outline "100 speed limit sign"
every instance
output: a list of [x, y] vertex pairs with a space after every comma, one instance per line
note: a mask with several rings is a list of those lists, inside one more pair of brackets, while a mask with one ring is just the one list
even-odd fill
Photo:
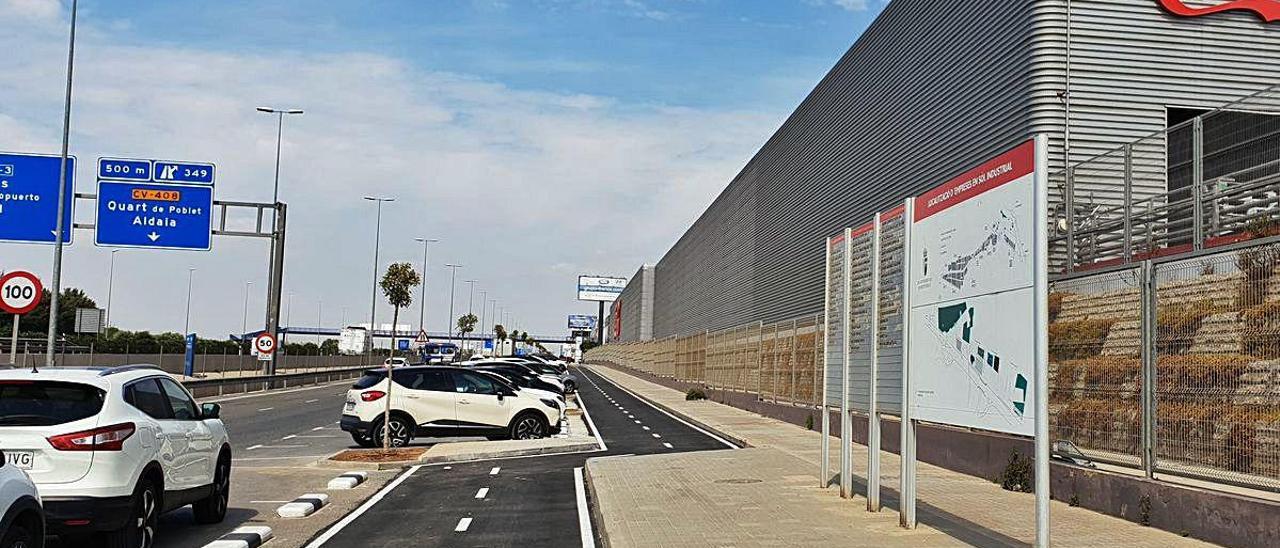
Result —
[[0, 277], [0, 309], [8, 313], [20, 315], [29, 313], [36, 308], [42, 297], [43, 288], [38, 278], [29, 272], [21, 271], [12, 271]]

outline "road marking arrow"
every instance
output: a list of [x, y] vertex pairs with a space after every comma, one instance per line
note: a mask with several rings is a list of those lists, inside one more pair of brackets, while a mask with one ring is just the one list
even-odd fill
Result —
[[160, 236], [154, 231], [148, 235], [148, 238], [153, 242], [157, 241]]

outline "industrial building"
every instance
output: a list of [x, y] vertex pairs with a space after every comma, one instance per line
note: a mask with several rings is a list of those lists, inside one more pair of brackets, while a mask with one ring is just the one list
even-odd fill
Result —
[[[1171, 135], [1147, 141], [1153, 148], [1137, 155], [1130, 185], [1080, 172], [1068, 176], [1065, 169], [1280, 83], [1280, 21], [1280, 10], [1268, 15], [1248, 9], [1223, 10], [1225, 2], [1165, 0], [1020, 0], [956, 2], [893, 0], [699, 218], [655, 265], [643, 267], [631, 280], [609, 320], [611, 340], [625, 342], [684, 335], [760, 321], [768, 323], [819, 313], [823, 304], [823, 239], [882, 211], [1042, 132], [1050, 136], [1051, 214], [1055, 231], [1074, 231], [1087, 211], [1175, 191], [1188, 185], [1192, 171], [1207, 177], [1245, 162], [1256, 147], [1274, 143], [1272, 124], [1233, 124], [1230, 116], [1213, 117], [1222, 126], [1197, 128], [1203, 138], [1193, 146], [1214, 146], [1216, 136], [1232, 134], [1222, 151], [1189, 151], [1194, 144]], [[1239, 117], [1266, 117], [1241, 109]], [[1241, 136], [1240, 126], [1258, 134]]]

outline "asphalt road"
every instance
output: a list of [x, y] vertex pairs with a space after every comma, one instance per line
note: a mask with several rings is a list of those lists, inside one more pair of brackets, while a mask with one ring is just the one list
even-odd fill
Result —
[[480, 546], [495, 547], [573, 546], [581, 543], [579, 503], [574, 469], [583, 467], [587, 458], [612, 455], [647, 454], [725, 449], [727, 444], [704, 434], [627, 394], [599, 376], [580, 369], [575, 373], [581, 378], [579, 398], [605, 442], [608, 450], [563, 455], [489, 460], [462, 464], [426, 466], [407, 471], [400, 482], [390, 484], [382, 499], [369, 506], [365, 512], [348, 516], [349, 522], [320, 535], [310, 546], [336, 547]]

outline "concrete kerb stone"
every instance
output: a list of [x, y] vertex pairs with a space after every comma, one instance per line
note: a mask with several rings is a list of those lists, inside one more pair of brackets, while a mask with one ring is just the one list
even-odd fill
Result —
[[328, 503], [329, 497], [327, 494], [305, 494], [300, 497], [296, 498], [291, 502], [280, 506], [276, 511], [277, 515], [283, 518], [302, 518], [310, 516]]
[[368, 477], [368, 473], [364, 471], [350, 471], [339, 476], [329, 481], [326, 488], [330, 490], [343, 490], [352, 489], [366, 481]]
[[[601, 510], [601, 505], [597, 502], [588, 504], [592, 522], [596, 530], [597, 536], [600, 540], [600, 544], [601, 548], [609, 548], [611, 544], [605, 520]], [[583, 481], [588, 501], [598, 501], [599, 499], [597, 488], [595, 487], [592, 476], [591, 463], [602, 458], [618, 458], [616, 457], [598, 457], [586, 459], [583, 468]]]
[[597, 443], [594, 439], [588, 442], [508, 449], [490, 450], [481, 450], [443, 455], [433, 455], [429, 452], [424, 454], [419, 462], [423, 464], [432, 464], [473, 461], [497, 458], [532, 456], [556, 453], [571, 453], [592, 451], [600, 449]]
[[241, 526], [222, 536], [218, 539], [205, 545], [204, 548], [255, 548], [273, 538], [272, 529], [266, 526]]

